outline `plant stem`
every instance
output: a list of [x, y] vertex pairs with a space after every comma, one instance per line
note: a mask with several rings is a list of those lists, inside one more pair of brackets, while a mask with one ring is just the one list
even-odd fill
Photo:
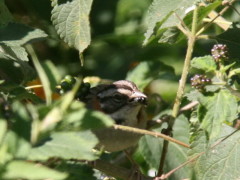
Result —
[[119, 125], [114, 125], [113, 127], [116, 129], [121, 129], [121, 130], [130, 132], [139, 134], [148, 135], [156, 137], [164, 138], [163, 139], [177, 144], [187, 148], [189, 148], [191, 147], [187, 144], [171, 137], [161, 133], [150, 131], [143, 129], [136, 128], [127, 126]]
[[[196, 5], [196, 9], [195, 7], [193, 15], [192, 27], [191, 32], [188, 34], [187, 39], [188, 37], [188, 45], [185, 60], [182, 74], [181, 78], [179, 82], [179, 85], [173, 108], [172, 114], [172, 118], [170, 119], [168, 123], [168, 127], [165, 132], [166, 134], [170, 136], [172, 133], [172, 129], [176, 118], [177, 118], [180, 108], [181, 101], [183, 96], [188, 74], [190, 68], [190, 64], [194, 47], [196, 39], [197, 39], [196, 34], [197, 22], [198, 10], [197, 12], [198, 8]], [[160, 161], [160, 165], [158, 171], [158, 175], [159, 177], [162, 173], [163, 175], [163, 169], [167, 153], [168, 149], [169, 142], [165, 140], [164, 139], [161, 157]]]
[[37, 85], [34, 85], [25, 87], [26, 90], [39, 88], [43, 88], [43, 85], [41, 84]]
[[39, 77], [43, 85], [44, 92], [46, 97], [46, 104], [49, 105], [52, 103], [52, 94], [50, 82], [46, 73], [39, 61], [39, 60], [32, 46], [30, 45], [26, 45], [26, 48], [32, 59], [32, 61], [37, 71]]
[[[211, 21], [208, 23], [203, 27], [196, 33], [197, 36], [201, 34], [202, 34], [202, 32], [209, 28], [212, 23], [216, 21], [215, 20], [223, 15], [230, 7], [236, 0], [231, 0], [233, 1], [230, 1], [228, 6], [224, 7], [218, 14], [216, 13], [212, 14], [214, 15], [211, 14]], [[225, 29], [223, 30], [226, 30], [230, 27], [228, 26], [223, 28]]]

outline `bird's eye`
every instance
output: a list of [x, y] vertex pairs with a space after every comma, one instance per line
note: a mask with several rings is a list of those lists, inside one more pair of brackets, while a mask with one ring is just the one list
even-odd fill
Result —
[[123, 96], [119, 94], [115, 94], [113, 97], [113, 100], [116, 102], [122, 102], [124, 98], [123, 97]]

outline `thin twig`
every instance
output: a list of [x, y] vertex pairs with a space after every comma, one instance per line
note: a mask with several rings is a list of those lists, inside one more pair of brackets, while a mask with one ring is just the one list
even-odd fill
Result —
[[143, 129], [136, 128], [127, 126], [119, 125], [114, 125], [113, 127], [116, 129], [121, 129], [121, 130], [130, 132], [139, 134], [148, 135], [152, 136], [157, 137], [163, 138], [164, 140], [172, 142], [187, 148], [189, 148], [191, 147], [187, 144], [171, 137], [161, 133], [150, 131]]
[[25, 87], [26, 90], [39, 88], [43, 88], [43, 85], [41, 84], [37, 85], [34, 85]]
[[194, 101], [190, 103], [183, 107], [179, 110], [179, 114], [185, 111], [187, 111], [198, 105], [200, 103], [198, 101]]
[[184, 35], [188, 35], [190, 32], [190, 31], [186, 24], [185, 23], [175, 11], [174, 15], [177, 17], [181, 24], [180, 24], [182, 28], [183, 28], [186, 34]]
[[[196, 34], [197, 36], [201, 34], [202, 34], [202, 32], [209, 28], [212, 23], [218, 18], [224, 14], [229, 8], [231, 6], [228, 6], [230, 5], [236, 1], [237, 0], [233, 0], [228, 3], [230, 4], [229, 5], [223, 8], [217, 15], [215, 11], [214, 16], [216, 17], [214, 17], [213, 18], [213, 14], [210, 14], [212, 17], [209, 17], [213, 19], [212, 20], [200, 29]], [[225, 27], [224, 29], [226, 30]]]

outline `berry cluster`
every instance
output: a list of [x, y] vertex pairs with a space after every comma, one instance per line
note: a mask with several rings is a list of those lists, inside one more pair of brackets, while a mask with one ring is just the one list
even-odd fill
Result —
[[195, 89], [203, 90], [206, 85], [211, 84], [211, 79], [207, 78], [207, 76], [205, 75], [201, 75], [197, 74], [191, 78], [191, 83], [192, 87], [197, 88]]
[[76, 79], [73, 77], [69, 75], [66, 75], [62, 80], [60, 84], [61, 89], [60, 90], [60, 94], [63, 94], [71, 90], [75, 84], [76, 83]]
[[226, 45], [224, 44], [215, 44], [211, 50], [212, 57], [214, 58], [216, 62], [224, 61], [228, 59], [228, 49]]
[[[76, 78], [73, 77], [69, 75], [66, 75], [62, 81], [61, 80], [60, 86], [59, 93], [62, 95], [71, 90], [74, 86], [76, 82]], [[88, 83], [86, 83], [82, 82], [76, 94], [76, 99], [79, 99], [80, 100], [84, 98], [88, 93], [90, 88], [90, 84]]]

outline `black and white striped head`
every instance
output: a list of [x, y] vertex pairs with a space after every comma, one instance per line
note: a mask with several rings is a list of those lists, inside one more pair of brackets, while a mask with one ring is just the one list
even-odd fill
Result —
[[126, 106], [129, 106], [129, 108], [133, 108], [137, 106], [143, 106], [147, 104], [147, 96], [138, 90], [138, 89], [134, 83], [126, 80], [120, 80], [108, 85], [101, 85], [97, 86], [94, 90], [98, 100], [99, 100], [101, 109], [106, 113], [111, 114]]

